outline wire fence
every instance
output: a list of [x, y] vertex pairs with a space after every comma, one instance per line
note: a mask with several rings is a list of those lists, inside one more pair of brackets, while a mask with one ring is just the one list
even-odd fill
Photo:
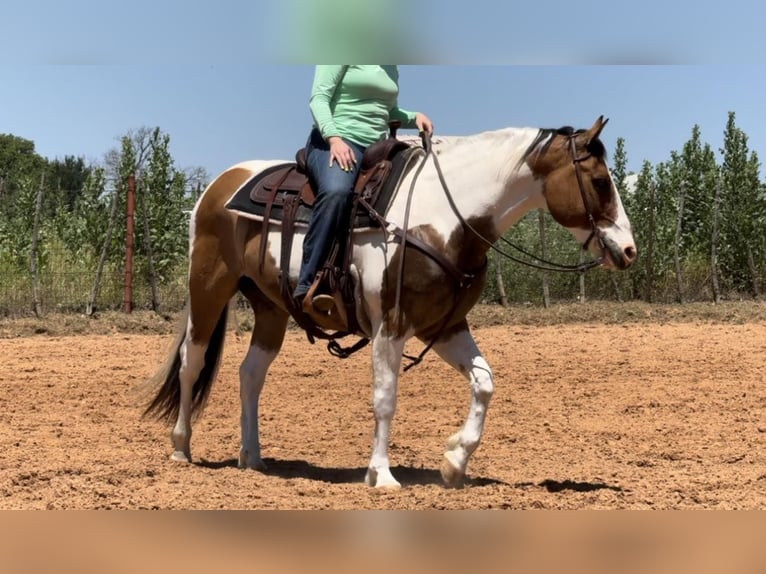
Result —
[[[55, 225], [49, 222], [48, 232], [41, 235], [37, 258], [33, 257], [32, 241], [22, 244], [14, 251], [0, 249], [0, 317], [19, 317], [52, 313], [84, 313], [130, 309], [173, 313], [182, 310], [186, 302], [188, 258], [183, 247], [167, 260], [154, 262], [154, 276], [146, 253], [137, 252], [130, 275], [130, 289], [127, 289], [127, 234], [125, 229], [116, 230], [109, 243], [101, 232], [92, 242], [92, 247], [75, 249], [72, 241], [64, 243], [54, 231]], [[660, 303], [683, 301], [714, 301], [710, 265], [686, 257], [674, 265], [670, 257], [660, 264], [645, 256], [630, 271], [618, 272], [596, 269], [584, 275], [547, 273], [507, 261], [490, 252], [486, 284], [482, 298], [482, 302], [546, 306], [554, 303], [594, 300], [622, 301], [641, 300]], [[557, 226], [545, 215], [547, 249], [551, 258], [562, 263], [575, 264], [580, 253], [568, 233]], [[537, 214], [530, 214], [511, 231], [516, 242], [537, 253], [543, 250]], [[188, 234], [187, 211], [180, 223], [172, 230], [181, 245], [186, 245]], [[723, 290], [723, 300], [747, 299], [752, 296], [735, 289]], [[239, 307], [247, 307], [246, 301], [239, 296], [235, 303]], [[162, 273], [156, 273], [157, 262], [163, 264]], [[756, 284], [763, 285], [764, 277], [758, 275]], [[104, 254], [98, 246], [103, 244], [109, 246]], [[31, 263], [37, 260], [36, 273]]]
[[[66, 313], [86, 313], [90, 300], [96, 276], [96, 271], [72, 271], [60, 268], [40, 270], [39, 277], [38, 299], [43, 313], [53, 312]], [[36, 314], [34, 279], [29, 272], [13, 271], [3, 275], [0, 279], [0, 316], [16, 317]], [[122, 310], [125, 306], [125, 273], [121, 270], [107, 270], [102, 273], [99, 291], [93, 306], [93, 311], [114, 310]], [[177, 280], [157, 285], [157, 311], [165, 313], [180, 311], [185, 304], [187, 288], [183, 277], [179, 276]], [[151, 310], [154, 306], [149, 278], [139, 275], [134, 275], [132, 288], [131, 307], [135, 310]]]

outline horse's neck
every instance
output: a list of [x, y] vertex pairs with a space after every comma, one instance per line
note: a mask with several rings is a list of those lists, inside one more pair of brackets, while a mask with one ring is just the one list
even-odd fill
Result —
[[[434, 149], [448, 189], [461, 216], [469, 221], [491, 222], [495, 234], [501, 235], [533, 208], [542, 206], [541, 184], [535, 181], [529, 168], [523, 164], [518, 167], [526, 150], [539, 131], [529, 128], [508, 128], [467, 137], [444, 138], [442, 143], [436, 143]], [[413, 195], [408, 226], [429, 225], [435, 227], [446, 239], [460, 223], [458, 217], [450, 206], [433, 161], [429, 161], [418, 177]], [[414, 169], [403, 183], [389, 215], [399, 224], [403, 224], [405, 205], [414, 173]]]

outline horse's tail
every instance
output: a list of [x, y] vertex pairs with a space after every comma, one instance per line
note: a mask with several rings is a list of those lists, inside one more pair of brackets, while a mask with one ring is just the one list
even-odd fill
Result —
[[[160, 420], [171, 422], [177, 418], [180, 406], [180, 392], [181, 386], [179, 376], [181, 365], [181, 358], [180, 351], [185, 339], [188, 321], [189, 311], [187, 304], [182, 319], [182, 327], [174, 343], [169, 357], [165, 365], [150, 379], [149, 384], [153, 387], [160, 386], [155, 396], [149, 403], [144, 412], [142, 417], [151, 417]], [[205, 354], [204, 365], [197, 380], [194, 382], [192, 394], [192, 414], [200, 414], [204, 407], [215, 379], [220, 362], [221, 353], [225, 337], [228, 314], [228, 303], [222, 311], [208, 344]]]

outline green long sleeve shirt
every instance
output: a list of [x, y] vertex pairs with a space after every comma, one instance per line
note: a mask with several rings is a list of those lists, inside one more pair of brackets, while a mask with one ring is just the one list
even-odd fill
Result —
[[398, 70], [396, 65], [355, 65], [351, 66], [337, 65], [316, 65], [310, 101], [310, 109], [313, 116], [315, 125], [325, 139], [334, 136], [340, 136], [365, 147], [387, 137], [389, 121], [400, 120], [403, 128], [415, 128], [416, 113], [398, 108]]

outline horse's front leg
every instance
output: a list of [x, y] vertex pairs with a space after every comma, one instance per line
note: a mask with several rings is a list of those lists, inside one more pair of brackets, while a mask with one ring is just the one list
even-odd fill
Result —
[[259, 400], [269, 368], [282, 346], [289, 316], [286, 312], [257, 298], [253, 292], [245, 292], [253, 308], [255, 321], [248, 352], [240, 367], [241, 431], [241, 445], [238, 466], [242, 468], [248, 468], [262, 471], [267, 468], [261, 457], [259, 434]]
[[470, 384], [472, 396], [468, 417], [461, 430], [449, 438], [441, 469], [442, 478], [447, 487], [461, 487], [464, 480], [469, 459], [480, 443], [487, 411], [494, 388], [492, 371], [479, 350], [465, 322], [460, 329], [436, 343], [433, 348], [445, 361], [467, 378]]
[[261, 457], [259, 434], [259, 402], [269, 366], [277, 355], [279, 349], [262, 348], [257, 341], [252, 341], [247, 354], [240, 367], [239, 376], [240, 374], [241, 424], [241, 444], [238, 464], [239, 468], [248, 468], [262, 471], [266, 470], [266, 466]]
[[379, 330], [372, 342], [373, 392], [373, 407], [375, 419], [375, 432], [372, 455], [364, 481], [370, 486], [378, 488], [400, 488], [400, 483], [391, 475], [388, 453], [388, 446], [391, 424], [396, 409], [398, 376], [404, 345], [404, 339], [384, 334]]

